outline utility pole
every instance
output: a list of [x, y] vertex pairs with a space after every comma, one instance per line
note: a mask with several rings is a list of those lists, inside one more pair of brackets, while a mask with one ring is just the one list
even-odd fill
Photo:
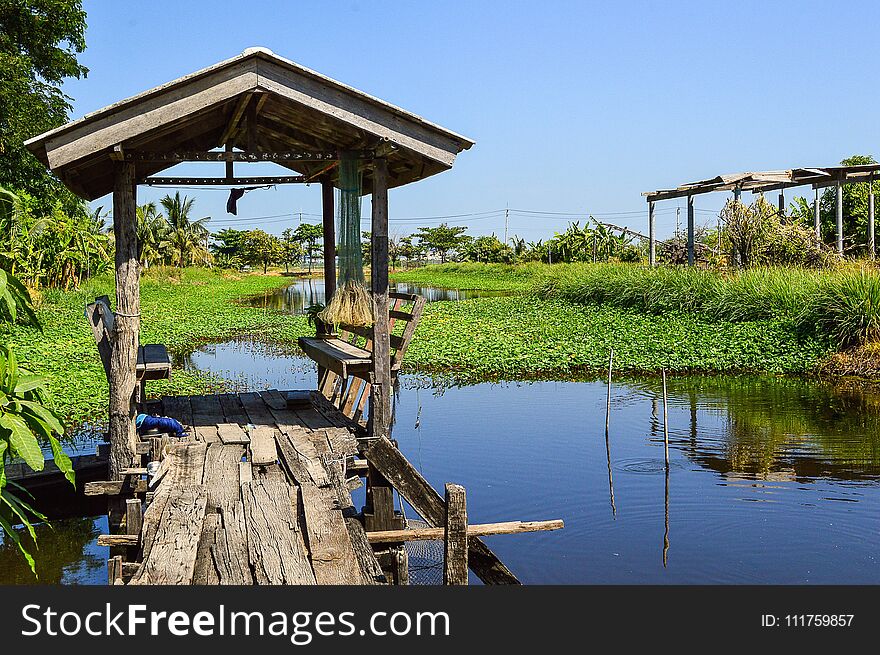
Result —
[[504, 238], [504, 242], [506, 246], [508, 239], [508, 233], [509, 211], [509, 204], [505, 209], [505, 219]]

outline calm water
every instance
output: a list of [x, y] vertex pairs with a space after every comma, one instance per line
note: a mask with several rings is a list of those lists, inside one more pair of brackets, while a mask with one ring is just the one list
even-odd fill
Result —
[[[323, 278], [300, 278], [290, 285], [245, 299], [249, 305], [262, 308], [287, 311], [293, 314], [303, 314], [305, 308], [314, 303], [325, 303], [326, 299]], [[404, 283], [391, 283], [391, 290], [406, 293], [414, 293], [424, 296], [428, 302], [443, 301], [457, 301], [480, 297], [510, 295], [510, 292], [502, 291], [469, 290], [435, 287], [418, 286]]]
[[[474, 522], [563, 518], [567, 527], [559, 532], [490, 537], [486, 541], [525, 583], [880, 583], [880, 429], [880, 394], [841, 391], [798, 379], [763, 377], [682, 377], [669, 380], [669, 409], [671, 470], [667, 478], [663, 467], [662, 400], [658, 379], [615, 380], [612, 389], [611, 431], [607, 448], [604, 433], [606, 390], [604, 382], [551, 382], [488, 384], [443, 389], [419, 377], [403, 376], [397, 397], [395, 435], [406, 455], [438, 489], [448, 480], [467, 487], [469, 519]], [[314, 388], [314, 364], [273, 347], [244, 341], [207, 346], [186, 359], [185, 366], [230, 377], [239, 389]], [[107, 551], [94, 545], [95, 536], [106, 529], [102, 519], [80, 519], [57, 525], [54, 533], [43, 530], [41, 556], [43, 582], [104, 582]], [[5, 545], [0, 547], [0, 582], [23, 581], [28, 576], [17, 556]]]

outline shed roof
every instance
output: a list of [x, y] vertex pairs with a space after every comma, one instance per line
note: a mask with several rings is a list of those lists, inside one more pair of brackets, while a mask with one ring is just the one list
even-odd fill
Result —
[[[112, 192], [114, 175], [114, 147], [121, 146], [123, 151], [158, 152], [206, 151], [229, 144], [244, 150], [249, 142], [244, 116], [256, 111], [254, 136], [259, 152], [376, 150], [388, 159], [389, 186], [393, 187], [416, 181], [452, 167], [456, 154], [473, 146], [473, 141], [393, 105], [281, 57], [264, 48], [249, 48], [239, 55], [104, 108], [27, 141], [25, 145], [73, 191], [88, 201]], [[136, 161], [136, 176], [140, 180], [174, 165], [175, 161]], [[281, 165], [304, 175], [314, 175], [326, 167], [327, 162], [285, 161]], [[371, 191], [371, 171], [364, 170], [364, 193]]]
[[642, 194], [649, 202], [702, 194], [717, 191], [732, 191], [737, 189], [759, 193], [766, 191], [809, 185], [819, 188], [840, 182], [844, 184], [870, 181], [870, 176], [880, 173], [880, 164], [803, 168], [770, 171], [748, 172], [720, 175], [713, 178], [687, 183], [671, 189], [663, 189]]

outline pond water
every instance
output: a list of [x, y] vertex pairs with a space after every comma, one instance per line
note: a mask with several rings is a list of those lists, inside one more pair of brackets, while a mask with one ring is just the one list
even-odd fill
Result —
[[[671, 468], [667, 478], [663, 461], [662, 392], [658, 378], [624, 379], [613, 382], [609, 439], [606, 447], [604, 428], [607, 387], [603, 381], [482, 384], [444, 388], [418, 376], [402, 376], [397, 396], [394, 435], [406, 455], [437, 489], [449, 480], [465, 485], [471, 522], [564, 518], [566, 526], [562, 531], [486, 538], [505, 563], [526, 583], [880, 583], [880, 540], [876, 534], [880, 512], [880, 396], [860, 391], [837, 391], [826, 385], [798, 379], [765, 377], [671, 377], [668, 399]], [[186, 366], [234, 378], [239, 388], [314, 388], [314, 364], [275, 347], [251, 342], [231, 342], [207, 347], [188, 358]]]
[[[564, 519], [564, 531], [491, 537], [485, 540], [524, 583], [673, 583], [880, 584], [880, 395], [865, 391], [847, 391], [801, 379], [766, 377], [671, 377], [669, 381], [670, 472], [666, 475], [663, 460], [662, 393], [658, 378], [615, 379], [612, 386], [609, 439], [604, 438], [606, 387], [604, 381], [499, 383], [448, 388], [419, 376], [403, 375], [397, 396], [394, 435], [408, 459], [439, 489], [447, 480], [465, 485], [471, 522]], [[229, 377], [238, 389], [314, 389], [314, 364], [275, 346], [246, 341], [209, 345], [187, 358], [184, 366]], [[103, 518], [66, 521], [41, 535], [41, 582], [105, 582], [107, 549], [95, 547], [94, 537], [107, 529]], [[0, 546], [0, 584], [22, 581], [29, 576], [8, 543]]]
[[[267, 309], [280, 310], [295, 314], [302, 314], [309, 305], [326, 302], [323, 277], [299, 278], [290, 285], [248, 298], [244, 300], [251, 306]], [[472, 298], [511, 295], [509, 291], [468, 290], [427, 286], [420, 286], [404, 283], [391, 283], [391, 290], [403, 293], [412, 293], [424, 296], [428, 302], [443, 301], [458, 301]]]

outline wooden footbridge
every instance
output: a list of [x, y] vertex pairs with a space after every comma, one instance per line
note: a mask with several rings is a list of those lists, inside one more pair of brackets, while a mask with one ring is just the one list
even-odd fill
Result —
[[[393, 384], [422, 307], [414, 296], [407, 312], [389, 291], [388, 190], [447, 170], [474, 142], [402, 109], [257, 47], [237, 56], [112, 105], [25, 142], [29, 150], [74, 193], [88, 201], [112, 193], [115, 258], [115, 309], [103, 298], [87, 312], [109, 380], [108, 480], [87, 483], [86, 494], [108, 496], [110, 533], [99, 542], [111, 546], [110, 581], [140, 584], [271, 584], [407, 582], [406, 552], [401, 544], [409, 539], [444, 539], [445, 580], [452, 585], [466, 583], [468, 566], [485, 583], [517, 583], [516, 578], [476, 535], [559, 528], [562, 522], [468, 526], [464, 489], [450, 484], [442, 498], [405, 459], [391, 440]], [[321, 186], [325, 291], [330, 299], [336, 284], [334, 188], [340, 186], [339, 162], [356, 160], [363, 194], [371, 194], [370, 292], [373, 308], [372, 327], [344, 330], [336, 338], [307, 340], [301, 346], [318, 362], [318, 392], [268, 392], [175, 398], [146, 402], [145, 381], [171, 375], [170, 361], [162, 345], [140, 345], [141, 316], [136, 208], [138, 185], [242, 187], [297, 183]], [[192, 428], [186, 441], [157, 436], [142, 439], [134, 425], [138, 410], [172, 416]], [[156, 177], [158, 173], [183, 162], [218, 168], [224, 174], [213, 177]], [[405, 524], [393, 501], [395, 488], [430, 527], [402, 534]], [[252, 163], [275, 163], [285, 175], [268, 177], [237, 176], [235, 170]], [[365, 478], [364, 507], [356, 511], [350, 493]], [[408, 325], [394, 335], [395, 321]]]
[[[454, 484], [444, 500], [387, 439], [359, 440], [344, 417], [317, 392], [267, 392], [166, 398], [148, 403], [150, 412], [180, 417], [190, 437], [146, 436], [139, 449], [147, 460], [161, 463], [155, 472], [139, 466], [126, 470], [123, 482], [94, 482], [86, 484], [86, 493], [125, 498], [125, 514], [119, 517], [119, 534], [101, 535], [98, 543], [114, 549], [108, 569], [111, 584], [334, 584], [338, 585], [407, 584], [409, 575], [404, 541], [419, 539], [445, 540], [453, 550], [445, 558], [446, 580], [466, 583], [468, 566], [487, 584], [515, 584], [519, 582], [477, 535], [525, 532], [561, 528], [561, 521], [517, 522], [468, 526], [464, 490]], [[409, 530], [391, 502], [355, 510], [351, 494], [371, 472], [390, 483], [371, 489], [376, 497], [390, 496], [392, 483], [433, 528]], [[384, 508], [392, 511], [384, 517], [376, 513]]]

